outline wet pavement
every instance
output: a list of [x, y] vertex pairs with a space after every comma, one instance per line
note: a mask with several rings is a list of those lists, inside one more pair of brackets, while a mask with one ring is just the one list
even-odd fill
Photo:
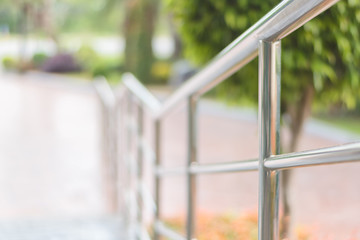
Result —
[[[291, 181], [291, 198], [293, 222], [293, 231], [308, 231], [314, 233], [318, 237], [310, 239], [360, 239], [360, 162], [295, 169]], [[204, 99], [200, 105], [200, 114], [198, 128], [198, 159], [200, 163], [212, 163], [239, 160], [256, 159], [258, 154], [258, 147], [257, 116], [255, 111], [250, 109], [239, 109], [235, 107], [228, 107]], [[257, 210], [258, 183], [258, 175], [256, 171], [248, 173], [240, 173], [205, 175], [197, 176], [197, 214], [239, 214]], [[165, 166], [184, 166], [186, 162], [187, 119], [185, 113], [185, 106], [183, 106], [165, 118], [163, 132], [163, 161]], [[299, 151], [333, 146], [360, 140], [360, 136], [324, 125], [314, 120], [310, 120], [306, 126], [300, 142]], [[181, 215], [185, 220], [186, 179], [182, 177], [166, 177], [163, 182], [163, 192], [161, 201], [164, 205], [162, 209], [163, 217], [168, 218]], [[285, 141], [290, 137], [283, 128], [281, 138]]]
[[118, 218], [105, 217], [100, 218], [72, 219], [54, 219], [11, 221], [0, 222], [0, 239], [13, 240], [126, 240], [122, 236], [124, 229], [121, 228], [122, 223]]
[[[23, 227], [29, 219], [40, 221], [40, 225], [52, 219], [69, 219], [68, 226], [72, 225], [72, 219], [96, 219], [109, 215], [111, 211], [105, 194], [100, 153], [99, 111], [95, 94], [88, 83], [69, 81], [65, 83], [63, 78], [31, 75], [20, 77], [16, 75], [1, 75], [0, 80], [0, 147], [0, 226], [1, 231], [4, 222], [25, 220]], [[352, 163], [299, 169], [295, 170], [292, 181], [292, 199], [294, 220], [294, 228], [306, 226], [319, 233], [321, 239], [348, 239], [347, 236], [359, 235], [360, 223], [360, 163]], [[199, 161], [203, 163], [231, 161], [256, 158], [258, 153], [256, 113], [251, 110], [231, 108], [213, 102], [203, 101], [200, 107], [199, 130]], [[199, 176], [197, 180], [198, 197], [197, 202], [198, 215], [202, 212], [218, 214], [228, 213], [237, 214], [251, 210], [256, 211], [258, 176], [256, 172]], [[184, 109], [180, 108], [165, 119], [163, 129], [163, 158], [165, 166], [180, 166], [186, 163], [186, 118]], [[184, 216], [185, 202], [185, 177], [168, 177], [163, 181], [162, 210], [163, 217]], [[331, 146], [353, 140], [354, 136], [341, 131], [320, 127], [312, 122], [302, 136], [300, 150]], [[146, 132], [151, 139], [151, 127], [147, 127]], [[105, 238], [87, 238], [88, 239], [109, 239]], [[285, 132], [282, 137], [288, 138]], [[65, 240], [69, 238], [53, 238]], [[28, 240], [20, 237], [15, 239]]]
[[71, 81], [62, 88], [55, 81], [51, 83], [49, 79], [37, 81], [24, 77], [8, 76], [0, 81], [0, 145], [0, 207], [0, 219], [63, 216], [89, 216], [107, 213], [106, 201], [102, 193], [102, 185], [101, 166], [99, 148], [99, 140], [96, 99], [91, 91], [79, 90], [75, 87], [71, 89]]
[[0, 220], [0, 239], [11, 240], [121, 240], [124, 233], [120, 219], [114, 216], [109, 206], [104, 186], [103, 168], [100, 155], [100, 147], [99, 121], [97, 100], [90, 83], [52, 77], [45, 75], [35, 77], [33, 76], [1, 75], [0, 80]]

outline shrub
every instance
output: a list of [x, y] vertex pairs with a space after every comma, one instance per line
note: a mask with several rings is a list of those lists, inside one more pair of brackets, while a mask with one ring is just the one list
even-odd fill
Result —
[[90, 73], [93, 77], [99, 76], [103, 76], [107, 78], [116, 78], [113, 76], [119, 76], [119, 80], [120, 79], [120, 75], [123, 70], [123, 67], [120, 60], [117, 58], [98, 58], [94, 63], [93, 61], [91, 68], [89, 69]]
[[82, 45], [79, 49], [75, 54], [75, 56], [79, 63], [83, 68], [83, 69], [88, 71], [92, 69], [93, 68], [95, 63], [98, 62], [100, 57], [99, 56], [93, 49], [93, 48], [87, 45]]
[[7, 56], [2, 59], [2, 63], [3, 67], [7, 70], [15, 70], [17, 68], [18, 62], [17, 60], [11, 57]]
[[74, 56], [70, 54], [63, 53], [54, 56], [46, 60], [42, 66], [42, 70], [46, 72], [64, 73], [71, 72], [77, 72], [81, 71], [81, 67], [78, 63]]
[[49, 57], [46, 53], [44, 53], [38, 52], [40, 53], [35, 53], [32, 58], [32, 62], [33, 64], [36, 68], [40, 68], [45, 62]]

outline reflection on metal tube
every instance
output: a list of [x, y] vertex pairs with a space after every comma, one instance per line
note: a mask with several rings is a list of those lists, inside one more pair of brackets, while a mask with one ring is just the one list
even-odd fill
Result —
[[[161, 185], [160, 181], [160, 177], [157, 173], [156, 175], [155, 173], [160, 166], [161, 164], [161, 124], [160, 120], [155, 120], [155, 133], [154, 131], [155, 139], [155, 161], [153, 170], [155, 179], [155, 204], [156, 206], [155, 215], [154, 219], [155, 223], [160, 220], [160, 216], [161, 212], [160, 213], [161, 208], [160, 197], [160, 189]], [[158, 230], [154, 223], [154, 238], [155, 240], [159, 240], [159, 235]]]
[[270, 171], [264, 167], [265, 159], [272, 155], [279, 154], [280, 100], [280, 42], [272, 42], [260, 41], [259, 50], [259, 139], [260, 143], [259, 156], [259, 228], [259, 240], [275, 240], [279, 239], [278, 228], [278, 204], [279, 192], [278, 173], [274, 171]]
[[186, 234], [186, 240], [192, 240], [195, 235], [195, 216], [194, 218], [195, 213], [196, 193], [196, 184], [195, 175], [191, 174], [189, 170], [192, 164], [197, 162], [197, 102], [198, 98], [189, 97], [188, 102], [188, 151], [187, 174], [187, 211]]

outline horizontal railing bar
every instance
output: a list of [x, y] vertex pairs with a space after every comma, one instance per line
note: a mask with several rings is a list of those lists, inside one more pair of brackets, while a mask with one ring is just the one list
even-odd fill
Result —
[[167, 176], [172, 175], [170, 176], [179, 175], [183, 175], [187, 173], [187, 169], [184, 167], [157, 167], [155, 171], [155, 174], [158, 176]]
[[250, 171], [254, 171], [258, 170], [258, 162], [257, 158], [252, 160], [241, 161], [221, 163], [209, 164], [192, 164], [188, 169], [184, 167], [172, 167], [174, 168], [158, 167], [155, 173], [159, 176], [164, 176], [183, 175], [187, 173], [188, 171], [192, 174], [207, 174], [222, 173], [237, 172]]
[[284, 37], [292, 32], [340, 0], [310, 0], [306, 1], [300, 0], [284, 0], [271, 11], [229, 45], [204, 68], [198, 73], [186, 82], [161, 105], [160, 101], [152, 94], [130, 73], [125, 73], [122, 78], [125, 86], [154, 114], [155, 118], [160, 118], [173, 108], [179, 103], [194, 95], [201, 95], [237, 71], [257, 56], [258, 52], [258, 44], [260, 40], [274, 41]]
[[159, 100], [142, 84], [130, 73], [124, 73], [122, 77], [123, 84], [125, 85], [127, 89], [133, 93], [141, 102], [147, 108], [153, 113], [155, 113], [159, 111], [161, 107], [161, 104]]
[[164, 115], [179, 103], [186, 100], [189, 97], [198, 94], [202, 94], [210, 88], [209, 86], [213, 86], [224, 80], [257, 56], [258, 43], [261, 40], [275, 41], [284, 37], [295, 30], [339, 1], [340, 0], [284, 0], [271, 11], [229, 45], [203, 69], [197, 74], [184, 83], [179, 89], [166, 100], [156, 117], [159, 118]]
[[258, 161], [259, 160], [255, 159], [254, 160], [242, 161], [224, 163], [210, 164], [195, 164], [191, 165], [190, 169], [190, 173], [195, 174], [201, 174], [222, 173], [236, 172], [249, 171], [254, 171], [258, 170]]
[[180, 234], [166, 226], [161, 221], [157, 221], [156, 223], [155, 221], [155, 230], [160, 234], [172, 240], [185, 240], [187, 239]]
[[285, 169], [318, 165], [339, 163], [356, 161], [360, 161], [360, 142], [358, 143], [354, 143], [331, 147], [314, 150], [272, 156], [265, 161], [265, 167], [272, 170], [278, 170]]

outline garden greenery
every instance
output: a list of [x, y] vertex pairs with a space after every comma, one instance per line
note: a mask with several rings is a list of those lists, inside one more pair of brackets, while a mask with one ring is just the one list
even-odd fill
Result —
[[[310, 86], [316, 90], [316, 102], [326, 106], [330, 103], [341, 102], [350, 108], [355, 107], [356, 99], [360, 93], [360, 34], [359, 30], [360, 14], [360, 0], [347, 0], [339, 2], [328, 10], [309, 22], [304, 26], [282, 40], [282, 103], [285, 111], [289, 104], [298, 103], [304, 90]], [[167, 0], [169, 9], [174, 12], [180, 32], [184, 42], [186, 56], [198, 64], [203, 64], [207, 62], [242, 33], [255, 23], [270, 10], [278, 4], [279, 0], [245, 0], [229, 1], [207, 0]], [[221, 85], [217, 92], [225, 94], [230, 98], [237, 100], [244, 98], [256, 102], [257, 94], [257, 64], [255, 60], [239, 72], [230, 80]]]

